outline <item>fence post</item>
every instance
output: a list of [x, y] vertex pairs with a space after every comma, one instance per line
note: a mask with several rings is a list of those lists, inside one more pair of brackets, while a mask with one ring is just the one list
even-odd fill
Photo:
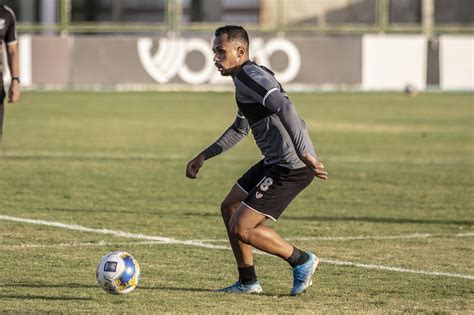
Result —
[[423, 33], [428, 37], [432, 36], [433, 32], [434, 20], [434, 0], [422, 0], [422, 23]]
[[166, 23], [168, 27], [168, 32], [171, 34], [175, 34], [179, 32], [180, 28], [180, 23], [182, 11], [182, 5], [181, 0], [167, 0], [166, 3]]
[[71, 0], [61, 0], [60, 3], [60, 23], [59, 28], [60, 34], [64, 36], [68, 35], [69, 28], [71, 21]]
[[182, 0], [175, 0], [174, 17], [174, 24], [173, 31], [174, 33], [178, 33], [181, 31], [181, 27], [182, 13], [183, 12], [182, 5]]
[[378, 25], [379, 31], [380, 33], [384, 33], [387, 31], [389, 23], [389, 0], [378, 0], [377, 5], [378, 3]]
[[276, 29], [278, 33], [283, 33], [285, 29], [284, 16], [284, 0], [278, 0], [277, 3], [277, 12], [276, 25]]

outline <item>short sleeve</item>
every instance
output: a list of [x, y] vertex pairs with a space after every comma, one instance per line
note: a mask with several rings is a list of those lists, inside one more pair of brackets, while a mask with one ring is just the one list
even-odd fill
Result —
[[5, 28], [6, 28], [4, 41], [8, 44], [12, 44], [16, 43], [17, 39], [16, 24], [16, 19], [14, 14], [12, 10], [9, 8], [5, 6], [6, 9], [8, 13], [7, 17], [8, 17], [5, 21]]
[[236, 80], [238, 80], [238, 89], [237, 91], [239, 100], [246, 102], [255, 102], [263, 105], [264, 107], [267, 98], [270, 94], [276, 91], [279, 91], [278, 84], [274, 78], [269, 76], [269, 74], [257, 66], [250, 65], [242, 68], [237, 75]]

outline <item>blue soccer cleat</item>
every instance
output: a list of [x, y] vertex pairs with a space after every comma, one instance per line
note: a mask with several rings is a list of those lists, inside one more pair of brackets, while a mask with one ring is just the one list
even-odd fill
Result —
[[252, 284], [243, 284], [239, 281], [236, 282], [236, 283], [230, 286], [217, 290], [216, 291], [216, 292], [235, 293], [260, 293], [263, 291], [258, 281]]
[[314, 273], [320, 262], [318, 257], [312, 253], [308, 253], [309, 257], [308, 261], [301, 265], [299, 265], [293, 268], [293, 287], [290, 293], [293, 296], [300, 294], [310, 286], [312, 285], [312, 277]]

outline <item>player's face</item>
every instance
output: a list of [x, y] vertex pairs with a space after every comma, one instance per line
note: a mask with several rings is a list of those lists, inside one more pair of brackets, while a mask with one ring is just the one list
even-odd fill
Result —
[[222, 34], [219, 36], [214, 38], [213, 45], [212, 49], [214, 53], [214, 61], [215, 65], [222, 76], [226, 76], [233, 75], [236, 71], [240, 65], [242, 60], [242, 55], [240, 52], [242, 48], [240, 47], [238, 42], [234, 41], [228, 41], [227, 34]]

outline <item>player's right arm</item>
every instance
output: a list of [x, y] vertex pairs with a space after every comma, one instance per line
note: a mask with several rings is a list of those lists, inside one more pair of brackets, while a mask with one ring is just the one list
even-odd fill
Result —
[[186, 167], [186, 177], [194, 179], [195, 177], [196, 179], [197, 174], [202, 166], [205, 160], [204, 156], [200, 153], [190, 161], [188, 163]]
[[207, 148], [196, 156], [192, 160], [188, 162], [186, 169], [186, 176], [189, 178], [196, 178], [197, 174], [204, 163], [204, 161], [218, 155], [234, 146], [248, 134], [249, 130], [249, 124], [246, 118], [238, 111], [236, 118], [233, 123], [222, 135], [222, 136]]

